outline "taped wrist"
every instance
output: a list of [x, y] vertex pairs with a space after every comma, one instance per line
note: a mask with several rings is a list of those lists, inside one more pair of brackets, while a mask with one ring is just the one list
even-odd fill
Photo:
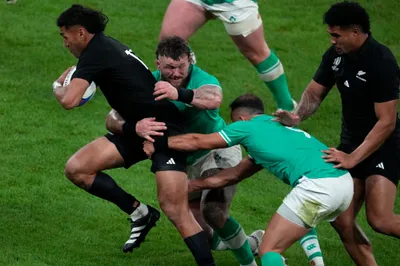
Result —
[[54, 81], [52, 85], [53, 91], [62, 86], [62, 84], [60, 82], [56, 81]]
[[194, 95], [194, 91], [192, 90], [187, 89], [183, 88], [179, 88], [178, 91], [178, 101], [189, 104], [193, 101]]

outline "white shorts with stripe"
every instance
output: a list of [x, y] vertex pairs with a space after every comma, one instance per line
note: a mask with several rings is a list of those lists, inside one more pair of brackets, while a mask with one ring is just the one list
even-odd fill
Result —
[[223, 21], [225, 27], [228, 33], [233, 36], [239, 35], [243, 35], [245, 37], [249, 35], [259, 28], [262, 24], [262, 20], [259, 14], [258, 10], [258, 6], [256, 2], [251, 0], [236, 0], [230, 3], [225, 2], [225, 3], [209, 5], [206, 4], [200, 0], [185, 0], [202, 7], [207, 11], [211, 13], [216, 17]]

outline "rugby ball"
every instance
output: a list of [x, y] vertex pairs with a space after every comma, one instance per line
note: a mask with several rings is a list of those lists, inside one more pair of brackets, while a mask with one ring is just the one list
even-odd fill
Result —
[[[96, 85], [93, 81], [86, 90], [79, 104], [79, 106], [82, 106], [92, 98], [96, 91]], [[74, 65], [68, 73], [64, 81], [63, 86], [64, 87], [66, 87], [70, 82], [73, 77], [74, 72], [75, 74], [76, 68]]]

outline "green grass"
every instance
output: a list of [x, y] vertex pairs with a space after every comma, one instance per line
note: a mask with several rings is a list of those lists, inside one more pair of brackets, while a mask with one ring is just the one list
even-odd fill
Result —
[[[164, 216], [159, 224], [150, 234], [140, 249], [129, 255], [122, 254], [121, 247], [127, 238], [129, 225], [124, 214], [113, 205], [91, 196], [72, 185], [63, 175], [63, 168], [68, 157], [86, 143], [105, 133], [104, 119], [110, 108], [100, 92], [86, 106], [70, 111], [63, 110], [56, 101], [51, 90], [51, 84], [65, 69], [76, 62], [63, 45], [55, 23], [56, 17], [73, 1], [29, 1], [19, 0], [16, 5], [0, 4], [0, 129], [1, 135], [0, 192], [0, 265], [137, 265], [141, 266], [160, 265], [194, 265], [193, 259], [176, 231]], [[293, 96], [298, 99], [319, 64], [321, 55], [329, 45], [329, 39], [320, 17], [333, 1], [321, 0], [283, 0], [279, 1], [260, 1], [260, 11], [263, 17], [267, 41], [283, 62]], [[218, 21], [211, 21], [190, 40], [197, 56], [199, 66], [218, 77], [224, 88], [223, 116], [228, 119], [228, 103], [241, 93], [251, 90], [264, 98], [268, 114], [275, 109], [271, 95], [259, 79], [254, 69], [237, 51]], [[103, 10], [111, 18], [106, 33], [129, 45], [150, 66], [154, 65], [154, 52], [167, 0], [148, 1], [142, 0], [100, 1], [77, 1]], [[240, 185], [230, 213], [239, 221], [248, 233], [265, 226], [289, 189], [264, 171]], [[392, 49], [396, 57], [400, 59], [400, 29], [397, 24], [400, 5], [398, 0], [361, 1], [370, 13], [374, 36]], [[330, 146], [337, 146], [340, 129], [340, 100], [337, 91], [333, 90], [316, 115], [303, 124], [303, 128]], [[149, 162], [144, 162], [128, 170], [115, 170], [109, 171], [122, 186], [145, 202], [156, 205], [155, 180], [148, 170]], [[358, 218], [373, 244], [379, 265], [399, 265], [399, 240], [374, 233], [367, 224], [363, 209]], [[327, 265], [353, 265], [336, 235], [327, 223], [318, 227], [319, 237]], [[305, 256], [297, 244], [284, 253], [291, 265], [308, 265]], [[217, 265], [237, 265], [230, 252], [216, 252], [215, 256]], [[394, 211], [400, 212], [398, 203]]]

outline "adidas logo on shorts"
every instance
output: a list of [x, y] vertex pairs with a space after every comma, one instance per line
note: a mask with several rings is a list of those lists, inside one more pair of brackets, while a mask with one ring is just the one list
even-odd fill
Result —
[[376, 164], [376, 168], [379, 168], [384, 169], [384, 166], [382, 162], [380, 163], [377, 165]]
[[173, 158], [171, 158], [165, 163], [167, 164], [171, 164], [175, 165], [175, 162]]

